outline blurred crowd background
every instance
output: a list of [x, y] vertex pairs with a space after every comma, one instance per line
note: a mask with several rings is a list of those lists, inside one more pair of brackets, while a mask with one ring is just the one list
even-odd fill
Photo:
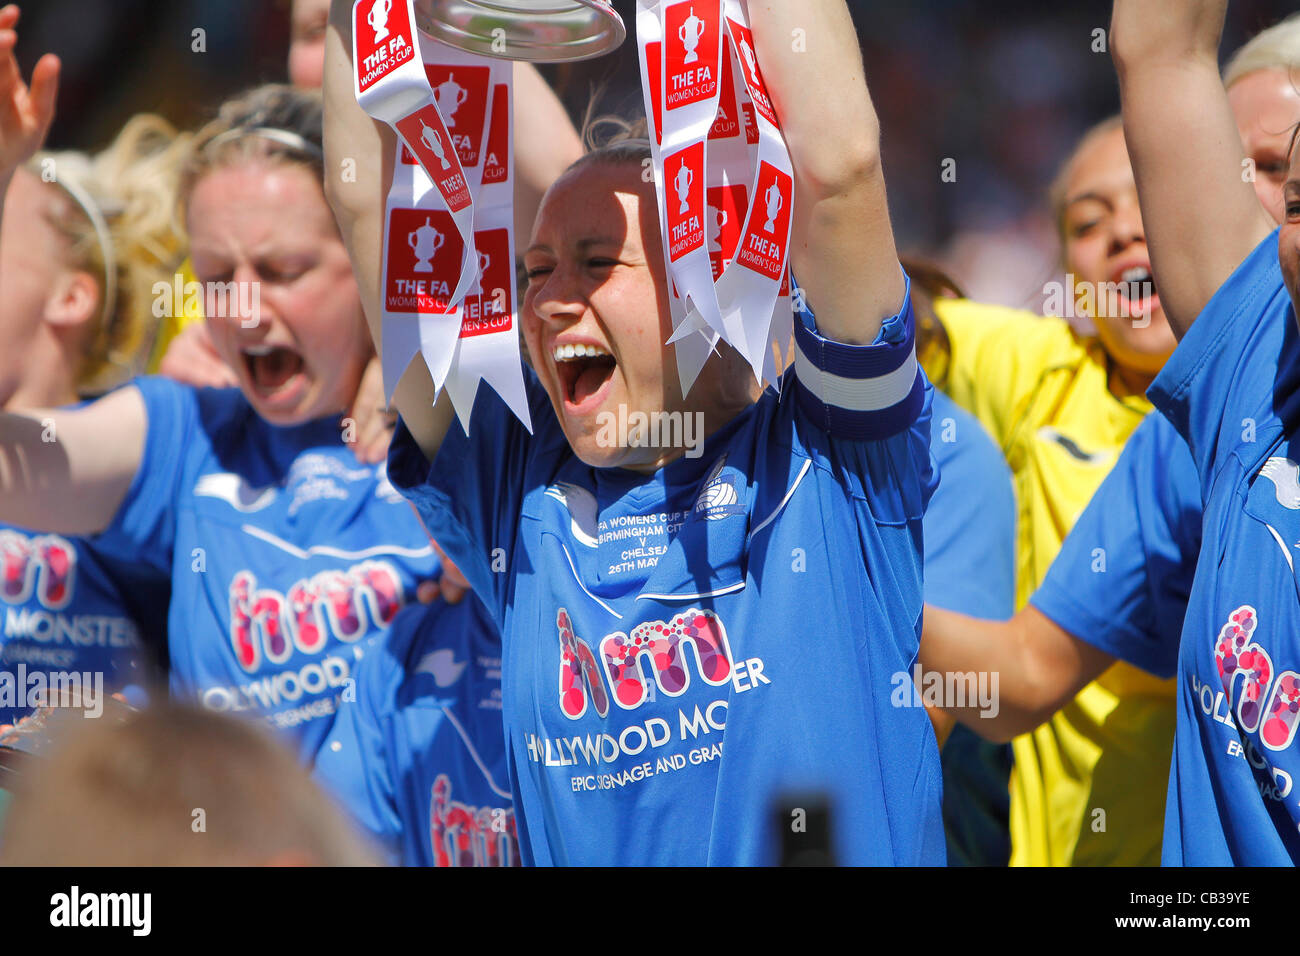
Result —
[[[1108, 53], [1094, 51], [1097, 30], [1109, 25], [1110, 0], [1043, 3], [1039, 0], [850, 0], [863, 42], [868, 77], [882, 121], [887, 181], [900, 249], [939, 261], [975, 299], [1040, 309], [1043, 284], [1056, 277], [1053, 232], [1044, 197], [1054, 173], [1086, 127], [1119, 109], [1116, 81]], [[104, 146], [132, 113], [148, 110], [161, 113], [181, 128], [196, 128], [229, 95], [259, 82], [283, 78], [290, 31], [289, 0], [26, 0], [19, 58], [25, 73], [45, 50], [60, 54], [66, 68], [51, 148], [95, 149]], [[603, 112], [640, 113], [641, 101], [634, 51], [625, 45], [614, 57], [544, 70], [578, 122], [597, 90]], [[1294, 11], [1296, 0], [1233, 0], [1223, 48], [1228, 53], [1258, 30]], [[635, 28], [633, 0], [614, 0], [631, 33]], [[955, 182], [942, 180], [944, 159], [951, 159]], [[204, 52], [194, 52], [197, 29], [202, 29]]]

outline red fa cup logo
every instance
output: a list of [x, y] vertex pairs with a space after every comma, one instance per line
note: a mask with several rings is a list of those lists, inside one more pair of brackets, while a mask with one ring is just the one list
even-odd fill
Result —
[[377, 45], [387, 39], [390, 33], [387, 27], [387, 21], [392, 8], [392, 0], [375, 0], [368, 15], [368, 22], [374, 31], [374, 43]]
[[421, 139], [439, 161], [442, 169], [451, 169], [451, 164], [447, 158], [441, 135], [434, 129], [425, 124], [421, 118]]
[[453, 75], [448, 76], [446, 80], [435, 88], [434, 92], [438, 107], [444, 118], [447, 128], [451, 130], [455, 125], [454, 113], [466, 102], [471, 92], [456, 82]]
[[414, 268], [414, 272], [433, 272], [432, 260], [445, 244], [445, 236], [431, 225], [431, 219], [426, 218], [425, 224], [407, 234], [408, 245], [414, 253], [418, 261]]
[[698, 46], [706, 30], [706, 25], [705, 21], [696, 16], [692, 6], [688, 17], [679, 28], [678, 35], [686, 51], [683, 63], [687, 64], [698, 62], [699, 58], [697, 51]]

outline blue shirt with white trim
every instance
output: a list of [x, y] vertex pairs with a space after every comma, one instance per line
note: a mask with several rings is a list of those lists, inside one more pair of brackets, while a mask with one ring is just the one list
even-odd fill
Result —
[[[1015, 611], [1016, 505], [1011, 473], [1004, 457], [978, 420], [938, 389], [933, 396], [931, 449], [942, 477], [924, 516], [924, 592], [927, 605], [979, 618], [1005, 621]], [[1005, 866], [1010, 858], [1009, 809], [1009, 779], [1012, 762], [1011, 745], [987, 742], [961, 724], [952, 730], [941, 751], [944, 785], [944, 816], [949, 866]]]
[[127, 562], [107, 561], [94, 546], [94, 539], [46, 533], [0, 524], [0, 669], [0, 726], [14, 724], [33, 713], [39, 702], [58, 698], [49, 692], [67, 688], [75, 695], [84, 688], [84, 700], [94, 711], [96, 694], [122, 694], [134, 707], [146, 704], [149, 688], [161, 681], [166, 635], [166, 609], [169, 599], [169, 584]]
[[545, 392], [527, 372], [532, 437], [487, 388], [478, 394], [469, 437], [453, 424], [432, 467], [402, 427], [391, 450], [390, 476], [416, 503], [433, 533], [487, 603], [503, 632], [504, 716], [522, 858], [536, 864], [765, 864], [777, 861], [783, 834], [797, 841], [799, 814], [809, 796], [829, 801], [835, 858], [846, 864], [940, 864], [944, 861], [939, 758], [930, 721], [910, 690], [921, 616], [921, 518], [936, 480], [929, 448], [929, 386], [916, 368], [910, 305], [866, 348], [833, 343], [817, 333], [810, 315], [795, 324], [799, 356], [780, 396], [771, 391], [708, 439], [651, 476], [587, 466], [571, 452]]
[[520, 864], [508, 775], [502, 719], [500, 639], [485, 607], [472, 594], [455, 606], [441, 601], [400, 611], [387, 633], [355, 666], [356, 698], [343, 701], [316, 760], [314, 775], [342, 804], [392, 864], [411, 866], [485, 866]]
[[419, 523], [386, 478], [383, 466], [362, 465], [345, 443], [338, 416], [284, 428], [261, 419], [238, 390], [196, 389], [148, 376], [134, 382], [144, 400], [148, 421], [144, 452], [137, 474], [111, 526], [93, 541], [106, 560], [124, 562], [172, 587], [169, 621], [170, 684], [174, 693], [194, 697], [213, 710], [243, 712], [262, 717], [308, 760], [315, 754], [362, 650], [413, 597], [418, 581], [433, 577], [439, 564]]
[[1030, 603], [1069, 634], [1159, 677], [1168, 678], [1176, 672], [1179, 642], [1201, 541], [1201, 492], [1196, 466], [1185, 440], [1162, 414], [1149, 414], [1130, 437], [1117, 461], [1066, 538], [1059, 553]]
[[160, 652], [164, 643], [168, 585], [147, 575], [137, 575], [133, 566], [105, 560], [90, 539], [35, 532], [0, 524], [0, 725], [13, 724], [32, 713], [50, 692], [64, 688], [83, 692], [86, 703], [94, 709], [98, 695], [120, 693], [137, 706], [144, 703], [148, 687], [159, 679]]
[[1300, 536], [1300, 361], [1295, 314], [1278, 262], [1276, 232], [1256, 248], [1216, 292], [1148, 392], [1187, 440], [1197, 472], [1204, 504], [1202, 542], [1180, 644], [1177, 727], [1167, 803], [1162, 861], [1167, 865], [1294, 865], [1300, 861], [1300, 744], [1295, 740], [1300, 721], [1300, 610], [1295, 557]]

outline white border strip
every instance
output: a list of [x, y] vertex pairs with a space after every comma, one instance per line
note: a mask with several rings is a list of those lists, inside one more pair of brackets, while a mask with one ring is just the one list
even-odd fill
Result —
[[504, 790], [498, 786], [461, 723], [456, 717], [450, 707], [444, 705], [441, 709], [458, 733], [469, 752], [471, 757], [478, 768], [482, 773], [491, 790], [498, 796], [504, 799], [512, 801], [512, 795], [509, 790]]
[[645, 593], [639, 594], [635, 600], [683, 601], [723, 595], [742, 589], [746, 586], [744, 580], [735, 584], [713, 591], [695, 594], [667, 594]]
[[914, 346], [904, 363], [893, 371], [874, 378], [852, 378], [820, 370], [807, 356], [800, 345], [796, 341], [795, 366], [798, 379], [813, 395], [827, 405], [850, 411], [865, 412], [878, 411], [892, 407], [905, 399], [914, 387], [917, 373], [917, 362]]
[[305, 550], [290, 543], [265, 530], [246, 524], [241, 526], [241, 530], [301, 559], [306, 559], [313, 556], [323, 556], [334, 557], [346, 560], [359, 560], [379, 555], [390, 555], [411, 558], [431, 557], [434, 553], [431, 545], [417, 550], [393, 545], [381, 545], [359, 551], [346, 551], [328, 546], [314, 546]]
[[747, 539], [747, 543], [753, 539], [755, 535], [773, 521], [787, 505], [801, 482], [811, 467], [812, 459], [805, 459], [805, 462], [797, 477], [776, 509], [766, 518], [751, 530]]
[[567, 549], [561, 541], [560, 544], [561, 548], [565, 556], [575, 580], [586, 595], [600, 605], [618, 620], [622, 620], [623, 616], [616, 611], [608, 604], [590, 592], [580, 578], [574, 565], [573, 560]]

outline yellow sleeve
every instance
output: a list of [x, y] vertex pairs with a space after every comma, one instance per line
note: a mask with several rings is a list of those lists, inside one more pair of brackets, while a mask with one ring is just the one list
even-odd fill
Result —
[[156, 342], [146, 370], [150, 374], [157, 374], [161, 362], [172, 340], [187, 327], [204, 319], [201, 292], [194, 292], [199, 286], [188, 257], [180, 268], [182, 294], [171, 296], [171, 313], [161, 316]]
[[1065, 320], [1039, 316], [1032, 312], [956, 299], [936, 299], [933, 307], [948, 337], [950, 353], [943, 388], [955, 402], [976, 416], [1004, 449], [1009, 432], [1045, 371], [1054, 367], [1078, 361], [1085, 348]]

